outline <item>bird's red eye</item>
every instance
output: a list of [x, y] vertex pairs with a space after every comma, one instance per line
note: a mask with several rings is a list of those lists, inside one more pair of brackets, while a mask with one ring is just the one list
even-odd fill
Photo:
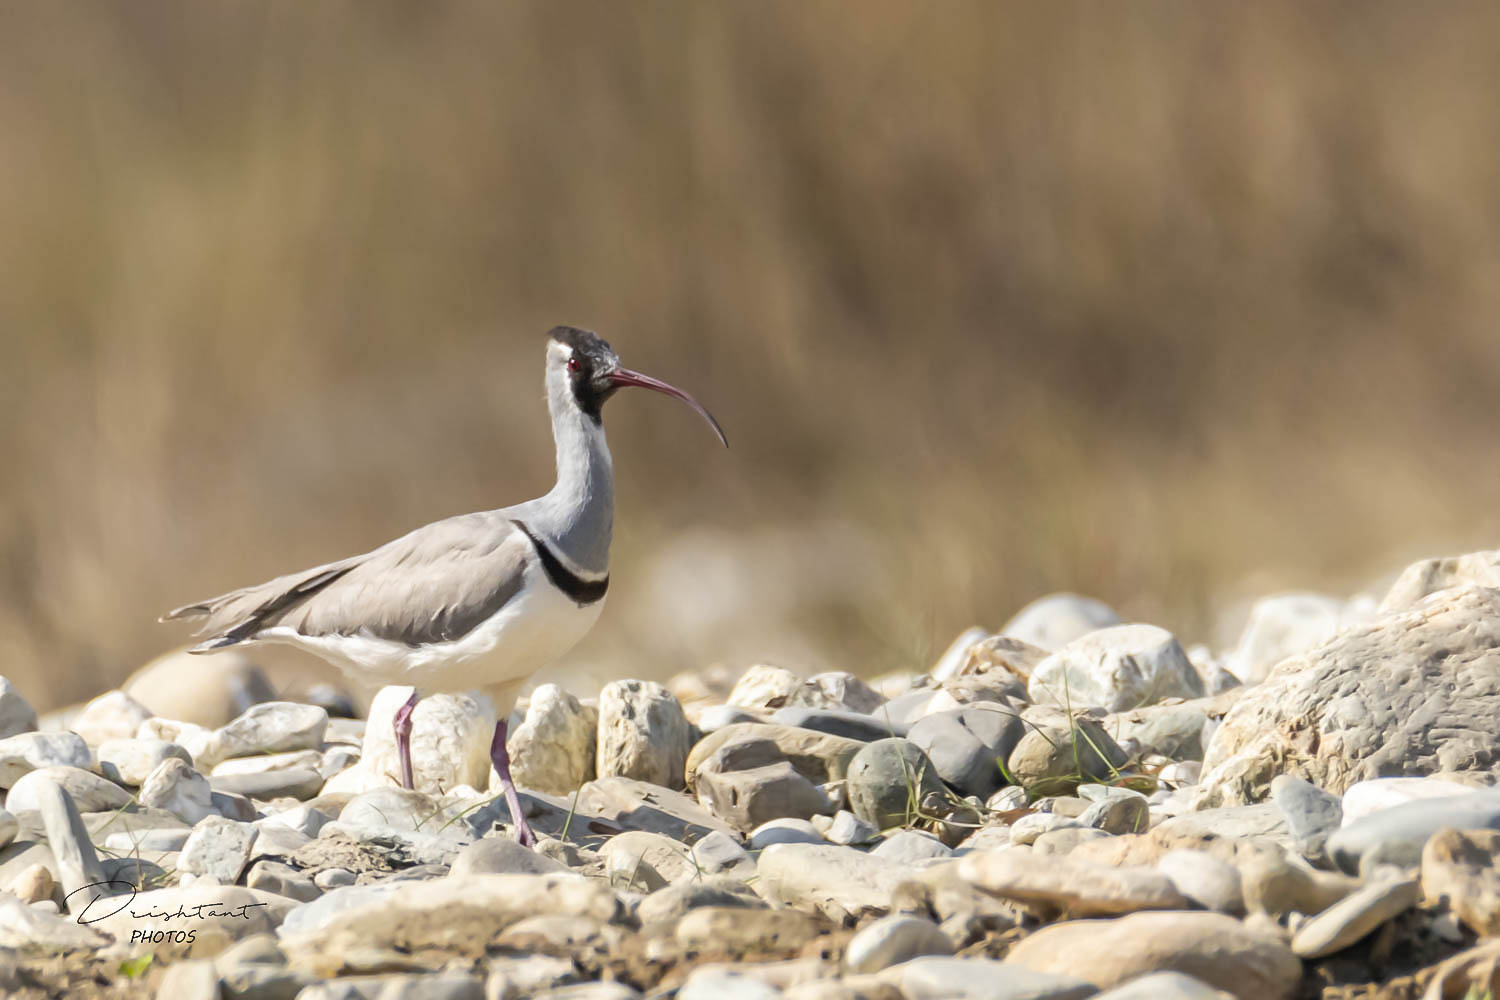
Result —
[[575, 356], [569, 359], [567, 366], [569, 371], [575, 373], [581, 370], [581, 365], [579, 361]]

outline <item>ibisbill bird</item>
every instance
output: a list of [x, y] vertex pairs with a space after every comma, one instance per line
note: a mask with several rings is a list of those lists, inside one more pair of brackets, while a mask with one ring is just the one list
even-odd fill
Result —
[[546, 350], [545, 385], [556, 450], [557, 482], [546, 495], [514, 506], [452, 517], [426, 525], [366, 553], [286, 575], [175, 609], [161, 619], [206, 618], [198, 634], [209, 636], [189, 651], [200, 654], [253, 643], [282, 643], [305, 649], [334, 663], [359, 685], [411, 684], [416, 690], [393, 718], [404, 788], [414, 787], [410, 749], [411, 715], [421, 693], [482, 689], [492, 696], [499, 717], [490, 754], [522, 844], [535, 844], [512, 781], [506, 747], [508, 710], [529, 676], [569, 652], [598, 620], [608, 586], [614, 499], [612, 464], [600, 415], [604, 404], [621, 387], [641, 387], [676, 397], [700, 414], [727, 448], [727, 440], [715, 418], [689, 394], [665, 382], [623, 367], [608, 343], [592, 332], [561, 325], [550, 331]]

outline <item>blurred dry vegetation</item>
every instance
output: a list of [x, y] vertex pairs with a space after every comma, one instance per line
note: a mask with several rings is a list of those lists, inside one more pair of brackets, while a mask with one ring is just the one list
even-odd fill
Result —
[[923, 665], [967, 624], [998, 625], [1030, 597], [1069, 587], [1200, 640], [1229, 602], [1276, 586], [1358, 588], [1410, 556], [1494, 545], [1500, 493], [1500, 8], [1493, 4], [741, 3], [184, 2], [6, 3], [0, 10], [0, 666], [40, 706], [85, 698], [185, 636], [153, 620], [171, 605], [367, 548], [438, 516], [525, 500], [550, 485], [552, 455], [540, 385], [543, 331], [558, 321], [599, 328], [631, 365], [686, 386], [714, 409], [732, 438], [726, 454], [687, 411], [656, 396], [623, 394], [606, 413], [620, 482], [614, 584], [602, 624], [572, 658], [584, 674], [660, 676], [717, 661], [876, 670]]

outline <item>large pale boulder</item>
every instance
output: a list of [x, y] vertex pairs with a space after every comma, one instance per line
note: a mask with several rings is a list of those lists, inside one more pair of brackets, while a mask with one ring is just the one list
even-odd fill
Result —
[[1098, 706], [1112, 712], [1153, 704], [1169, 697], [1198, 698], [1205, 694], [1203, 683], [1179, 642], [1169, 631], [1148, 624], [1131, 624], [1099, 629], [1069, 643], [1037, 665], [1028, 682], [1028, 693], [1035, 703], [1080, 708]]
[[1332, 596], [1314, 593], [1284, 593], [1263, 598], [1255, 603], [1236, 647], [1226, 664], [1228, 670], [1246, 684], [1260, 683], [1278, 663], [1290, 656], [1305, 652], [1330, 638], [1343, 627], [1368, 617], [1369, 610], [1361, 605], [1352, 605]]
[[1500, 775], [1500, 733], [1493, 722], [1500, 713], [1500, 590], [1471, 586], [1433, 594], [1409, 609], [1383, 613], [1369, 623], [1347, 630], [1310, 652], [1281, 663], [1266, 682], [1244, 693], [1221, 721], [1207, 749], [1197, 802], [1199, 808], [1261, 801], [1276, 775], [1291, 772], [1336, 795], [1356, 782], [1381, 776], [1461, 772]]
[[[411, 751], [416, 789], [434, 792], [463, 785], [478, 788], [486, 786], [491, 766], [489, 751], [496, 720], [495, 709], [488, 697], [477, 693], [434, 694], [421, 699], [412, 714]], [[410, 696], [412, 687], [390, 685], [377, 693], [370, 706], [361, 761], [338, 776], [336, 790], [357, 793], [378, 787], [400, 784], [401, 772], [395, 741], [393, 722], [395, 713]]]
[[1280, 939], [1251, 930], [1237, 920], [1221, 914], [1192, 911], [1137, 913], [1113, 920], [1072, 920], [1045, 927], [1012, 946], [1004, 963], [1043, 972], [1072, 974], [1106, 989], [1147, 973], [1166, 970], [1187, 974], [1244, 1000], [1275, 1000], [1292, 996], [1303, 975], [1302, 964]]
[[684, 782], [684, 766], [693, 741], [691, 728], [677, 699], [662, 685], [649, 681], [624, 680], [608, 683], [600, 693], [596, 753], [596, 772], [600, 777], [621, 776], [642, 780], [673, 789], [682, 789]]
[[1424, 559], [1409, 565], [1390, 588], [1380, 606], [1381, 613], [1408, 609], [1428, 595], [1444, 590], [1466, 585], [1500, 588], [1500, 550], [1474, 552], [1458, 556]]
[[1120, 624], [1121, 619], [1113, 609], [1096, 599], [1071, 593], [1055, 593], [1034, 600], [1023, 608], [1003, 626], [1001, 634], [1047, 650], [1056, 650], [1092, 631]]
[[[531, 694], [523, 723], [511, 733], [508, 742], [513, 780], [521, 786], [556, 795], [570, 795], [583, 784], [594, 778], [598, 711], [594, 706], [585, 705], [556, 684], [542, 684]], [[498, 788], [497, 779], [492, 779], [491, 786]]]
[[148, 708], [154, 715], [213, 728], [228, 724], [252, 706], [275, 698], [275, 692], [265, 674], [247, 656], [235, 650], [226, 650], [211, 656], [198, 656], [179, 650], [158, 657], [136, 671], [122, 687], [125, 693]]

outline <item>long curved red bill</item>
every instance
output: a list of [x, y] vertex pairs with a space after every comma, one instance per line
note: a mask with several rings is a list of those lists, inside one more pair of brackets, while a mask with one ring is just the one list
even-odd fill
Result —
[[644, 374], [623, 368], [619, 368], [610, 373], [610, 380], [616, 386], [633, 386], [647, 388], [676, 398], [684, 402], [706, 420], [725, 447], [728, 447], [727, 439], [716, 419], [699, 403], [689, 394], [667, 383]]

